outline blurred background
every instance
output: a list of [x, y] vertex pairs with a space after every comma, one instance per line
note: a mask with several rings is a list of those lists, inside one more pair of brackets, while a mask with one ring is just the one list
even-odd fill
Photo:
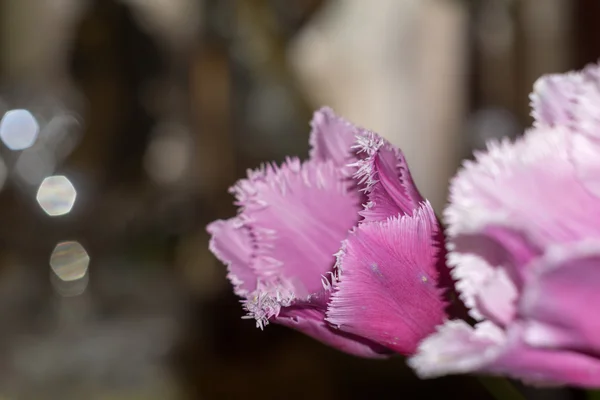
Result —
[[[388, 361], [366, 361], [347, 356], [277, 325], [260, 332], [251, 321], [241, 320], [242, 311], [225, 278], [225, 269], [208, 252], [205, 225], [214, 219], [231, 217], [235, 211], [227, 188], [248, 169], [266, 160], [282, 160], [285, 155], [307, 156], [310, 116], [314, 109], [326, 104], [358, 125], [375, 130], [404, 150], [418, 185], [439, 212], [445, 203], [447, 182], [464, 158], [491, 138], [520, 135], [530, 123], [528, 93], [539, 75], [581, 67], [600, 57], [600, 2], [594, 0], [125, 0], [0, 0], [0, 259], [0, 400], [91, 399], [423, 399], [431, 397], [489, 399], [479, 381], [465, 376], [419, 382], [400, 358]], [[582, 394], [569, 389], [525, 389], [529, 399], [579, 399]]]

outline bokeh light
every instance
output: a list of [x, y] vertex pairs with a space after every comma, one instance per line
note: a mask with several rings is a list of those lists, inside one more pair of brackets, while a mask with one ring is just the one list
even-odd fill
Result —
[[171, 129], [159, 129], [150, 143], [144, 157], [144, 164], [146, 171], [152, 180], [158, 184], [170, 184], [178, 182], [189, 169], [192, 156], [191, 150], [193, 145], [187, 133], [180, 127], [168, 125], [166, 128]]
[[65, 241], [56, 245], [51, 255], [50, 261], [50, 265], [53, 271], [61, 280], [69, 282], [81, 279], [86, 275], [90, 258], [85, 249], [78, 241]]
[[53, 273], [53, 277], [52, 281], [55, 289], [60, 295], [67, 296], [75, 296], [83, 293], [87, 287], [88, 281], [88, 269], [90, 258], [84, 247], [78, 241], [65, 241], [57, 244], [50, 257], [50, 266]]
[[0, 123], [0, 138], [7, 147], [12, 150], [23, 150], [32, 146], [35, 142], [39, 133], [39, 124], [35, 117], [27, 109], [15, 109], [5, 113]]
[[36, 198], [37, 201], [44, 211], [50, 216], [57, 216], [64, 215], [70, 212], [75, 202], [77, 193], [69, 179], [61, 175], [44, 178], [38, 190]]

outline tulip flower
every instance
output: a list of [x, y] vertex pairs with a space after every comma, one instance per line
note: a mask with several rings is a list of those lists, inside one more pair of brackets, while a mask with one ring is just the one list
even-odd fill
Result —
[[438, 288], [439, 268], [443, 261], [440, 239], [442, 232], [429, 203], [423, 199], [415, 187], [401, 152], [376, 134], [353, 125], [337, 116], [328, 107], [315, 112], [312, 122], [310, 157], [305, 162], [290, 157], [280, 166], [270, 164], [248, 173], [248, 177], [239, 181], [232, 189], [239, 211], [234, 218], [214, 222], [207, 227], [211, 236], [210, 249], [228, 268], [228, 277], [249, 318], [261, 329], [270, 323], [280, 324], [297, 330], [344, 352], [365, 357], [384, 357], [394, 352], [411, 354], [421, 339], [433, 331], [446, 317], [442, 289]]
[[506, 375], [531, 383], [588, 387], [600, 387], [600, 319], [594, 310], [600, 299], [600, 200], [598, 189], [600, 149], [597, 141], [600, 136], [598, 67], [589, 67], [582, 72], [544, 77], [536, 83], [532, 99], [535, 127], [514, 142], [491, 143], [486, 152], [476, 154], [475, 160], [467, 162], [451, 184], [450, 203], [444, 214], [447, 225], [448, 261], [462, 298], [477, 322], [473, 327], [463, 320], [449, 320], [423, 342], [409, 363], [422, 378], [455, 373], [477, 373]]

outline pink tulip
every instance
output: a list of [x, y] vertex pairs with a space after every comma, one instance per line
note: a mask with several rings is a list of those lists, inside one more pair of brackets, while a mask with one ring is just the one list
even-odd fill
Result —
[[450, 204], [445, 212], [448, 242], [448, 261], [462, 298], [478, 323], [473, 327], [461, 320], [448, 321], [420, 344], [418, 353], [408, 361], [420, 377], [432, 377], [454, 373], [483, 373], [507, 375], [530, 382], [600, 387], [600, 318], [594, 310], [600, 302], [600, 198], [598, 194], [600, 174], [600, 76], [598, 67], [592, 66], [581, 72], [544, 77], [536, 83], [532, 101], [536, 126], [513, 144], [507, 141], [489, 144], [487, 152], [476, 154], [476, 160], [467, 162], [451, 184]]
[[247, 313], [246, 318], [254, 319], [259, 328], [274, 323], [293, 328], [342, 351], [365, 357], [381, 357], [396, 352], [411, 355], [419, 342], [444, 320], [446, 304], [438, 287], [438, 269], [443, 263], [440, 239], [442, 234], [437, 220], [428, 202], [424, 201], [415, 187], [401, 152], [376, 134], [354, 126], [333, 114], [330, 109], [324, 108], [315, 113], [312, 123], [310, 159], [304, 162], [290, 158], [280, 166], [270, 165], [249, 173], [232, 188], [239, 210], [237, 217], [213, 222], [207, 228], [212, 237], [210, 248], [217, 257], [228, 266], [228, 276]]

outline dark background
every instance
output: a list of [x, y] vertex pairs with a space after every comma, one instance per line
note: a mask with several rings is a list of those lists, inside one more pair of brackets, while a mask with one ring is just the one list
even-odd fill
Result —
[[[0, 399], [408, 399], [443, 398], [482, 399], [490, 398], [476, 378], [460, 376], [420, 382], [399, 358], [387, 361], [362, 360], [342, 354], [280, 326], [269, 326], [262, 332], [241, 317], [242, 311], [225, 278], [225, 270], [207, 250], [206, 223], [235, 213], [227, 188], [248, 169], [266, 160], [281, 160], [288, 154], [306, 156], [311, 111], [326, 103], [358, 124], [375, 129], [405, 150], [418, 184], [439, 211], [445, 201], [445, 184], [463, 159], [490, 138], [519, 135], [530, 124], [528, 96], [535, 79], [542, 74], [580, 68], [600, 56], [600, 3], [595, 0], [448, 0], [398, 1], [314, 0], [0, 0], [0, 109], [26, 108], [46, 123], [68, 116], [70, 123], [59, 126], [68, 139], [52, 150], [38, 146], [20, 153], [0, 148], [0, 157], [6, 168], [0, 198]], [[52, 281], [49, 260], [53, 247], [62, 240], [78, 240], [89, 254], [88, 285], [82, 294], [64, 297]], [[40, 179], [51, 174], [67, 175], [77, 190], [76, 204], [68, 215], [51, 218], [40, 209], [35, 196]], [[526, 389], [531, 399], [578, 399], [577, 391]], [[24, 153], [34, 162], [27, 167], [40, 177], [24, 179], [17, 165]], [[413, 118], [402, 110], [406, 100], [418, 109]]]

